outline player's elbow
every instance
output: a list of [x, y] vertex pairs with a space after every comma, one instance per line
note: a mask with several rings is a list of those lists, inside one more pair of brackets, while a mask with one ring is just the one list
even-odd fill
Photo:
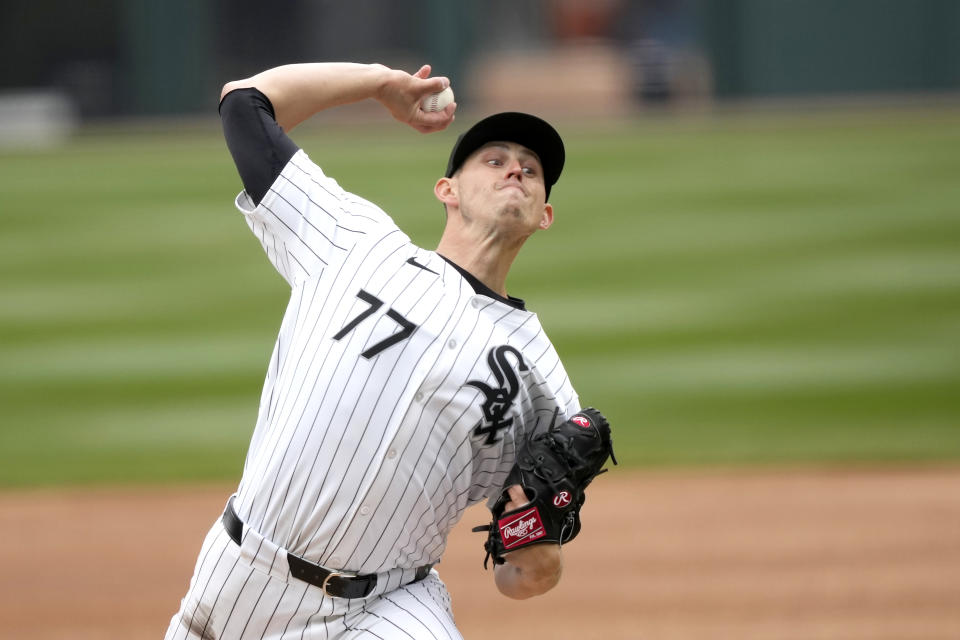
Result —
[[243, 88], [248, 85], [243, 85], [241, 81], [230, 81], [223, 85], [220, 96], [221, 102], [225, 96], [235, 89]]

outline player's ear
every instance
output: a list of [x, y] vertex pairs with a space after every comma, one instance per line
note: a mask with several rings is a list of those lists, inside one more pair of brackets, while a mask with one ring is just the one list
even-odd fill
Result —
[[554, 219], [553, 210], [553, 206], [546, 202], [539, 226], [540, 229], [545, 230], [549, 228], [552, 224]]
[[434, 189], [435, 197], [446, 206], [454, 205], [458, 205], [457, 188], [455, 180], [451, 178], [443, 177], [436, 182]]

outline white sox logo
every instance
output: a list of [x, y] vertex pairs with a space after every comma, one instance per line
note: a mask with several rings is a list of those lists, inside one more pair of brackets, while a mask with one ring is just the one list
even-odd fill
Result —
[[561, 492], [555, 495], [553, 499], [553, 503], [555, 507], [561, 508], [569, 505], [571, 501], [571, 497], [569, 492], [565, 491], [561, 491]]
[[505, 417], [511, 408], [520, 390], [518, 378], [506, 355], [511, 354], [515, 356], [519, 371], [526, 372], [528, 368], [520, 352], [512, 346], [504, 345], [490, 349], [487, 360], [499, 388], [493, 387], [480, 380], [472, 380], [465, 383], [480, 390], [485, 396], [482, 406], [483, 419], [472, 432], [477, 439], [485, 436], [484, 445], [491, 445], [497, 442], [499, 431], [510, 427], [514, 419]]

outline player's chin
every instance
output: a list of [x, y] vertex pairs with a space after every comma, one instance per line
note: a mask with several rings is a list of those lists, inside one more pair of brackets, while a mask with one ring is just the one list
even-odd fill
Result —
[[539, 227], [539, 218], [532, 214], [528, 206], [521, 206], [515, 203], [509, 203], [502, 206], [498, 209], [499, 223], [502, 230], [509, 230], [512, 234], [522, 237], [528, 237], [537, 231]]
[[528, 217], [533, 206], [531, 197], [517, 188], [509, 188], [497, 192], [497, 200], [499, 204], [498, 208], [502, 214], [509, 214], [519, 218]]
[[511, 204], [506, 204], [499, 209], [499, 217], [519, 221], [525, 217], [523, 209], [517, 205]]

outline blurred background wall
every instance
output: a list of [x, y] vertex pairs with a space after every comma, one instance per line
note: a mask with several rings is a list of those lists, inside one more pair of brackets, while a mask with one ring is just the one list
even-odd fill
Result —
[[222, 83], [277, 64], [310, 60], [376, 61], [411, 70], [427, 60], [453, 81], [459, 96], [495, 103], [519, 73], [529, 98], [571, 108], [597, 102], [614, 111], [646, 104], [740, 98], [956, 90], [960, 85], [960, 4], [954, 0], [464, 0], [457, 2], [442, 0], [286, 0], [275, 2], [244, 0], [85, 0], [3, 0], [0, 27], [0, 91], [6, 94], [43, 91], [65, 98], [82, 119], [137, 115], [208, 113]]

